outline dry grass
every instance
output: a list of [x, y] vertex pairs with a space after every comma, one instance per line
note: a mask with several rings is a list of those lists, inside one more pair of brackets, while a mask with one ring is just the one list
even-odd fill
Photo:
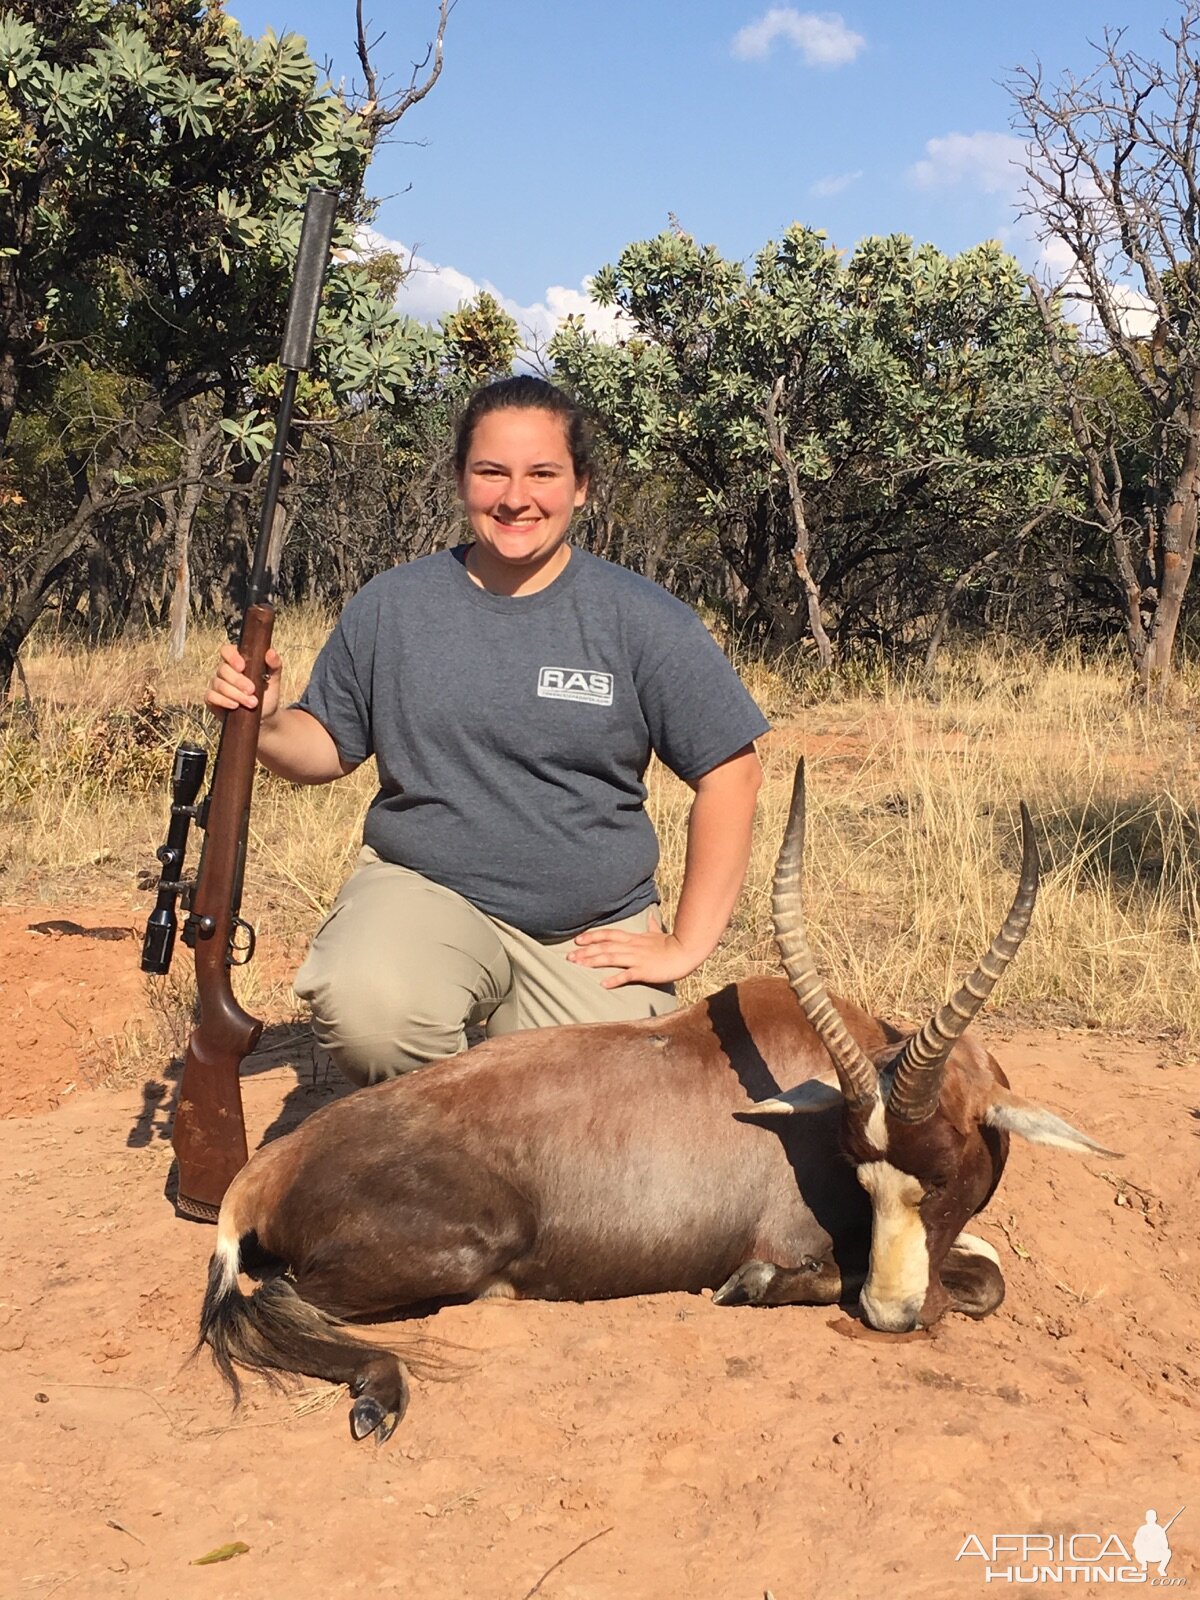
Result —
[[[932, 696], [880, 673], [872, 682], [814, 679], [799, 668], [739, 659], [739, 669], [777, 728], [763, 747], [767, 776], [748, 886], [722, 948], [683, 988], [689, 999], [736, 976], [775, 968], [768, 921], [770, 877], [797, 754], [808, 755], [809, 824], [807, 912], [812, 941], [831, 986], [891, 1015], [923, 1016], [976, 960], [1004, 916], [1018, 867], [1018, 797], [1030, 804], [1043, 845], [1044, 877], [1033, 929], [996, 1002], [1009, 1016], [1169, 1033], [1186, 1041], [1200, 1040], [1200, 811], [1197, 807], [1197, 682], [1185, 671], [1174, 706], [1162, 709], [1131, 704], [1119, 658], [1108, 665], [1008, 653], [963, 656], [944, 666]], [[47, 640], [25, 658], [37, 726], [18, 703], [0, 730], [0, 902], [46, 903], [130, 895], [164, 833], [170, 753], [178, 736], [213, 732], [196, 706], [219, 640], [213, 629], [193, 633], [184, 663], [168, 667], [158, 643], [84, 652]], [[370, 770], [335, 785], [304, 791], [264, 775], [256, 786], [245, 910], [275, 949], [298, 950], [348, 869], [374, 782]], [[679, 885], [688, 792], [668, 774], [653, 770], [650, 802], [663, 845], [662, 887], [669, 908]], [[283, 613], [276, 636], [293, 690], [300, 686], [328, 625], [321, 616]], [[256, 962], [238, 980], [243, 1002], [276, 1016], [288, 1014], [286, 970]]]

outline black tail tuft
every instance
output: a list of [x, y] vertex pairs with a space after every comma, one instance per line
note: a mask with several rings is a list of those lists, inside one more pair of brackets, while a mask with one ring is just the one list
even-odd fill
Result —
[[[401, 1353], [353, 1336], [347, 1325], [303, 1300], [285, 1275], [268, 1278], [248, 1297], [229, 1276], [226, 1264], [216, 1254], [211, 1261], [196, 1350], [207, 1343], [217, 1368], [239, 1402], [242, 1389], [233, 1363], [264, 1374], [275, 1383], [279, 1373], [300, 1373], [329, 1381], [350, 1384], [368, 1366], [399, 1362]], [[425, 1376], [449, 1376], [457, 1364], [440, 1353], [441, 1341], [418, 1339], [406, 1340], [403, 1359]]]

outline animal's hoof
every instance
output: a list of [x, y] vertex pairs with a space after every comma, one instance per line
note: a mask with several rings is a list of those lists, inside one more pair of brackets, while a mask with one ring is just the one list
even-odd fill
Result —
[[384, 1444], [391, 1436], [402, 1417], [403, 1406], [386, 1413], [377, 1400], [365, 1395], [355, 1402], [350, 1413], [350, 1430], [354, 1439], [360, 1441], [374, 1433], [378, 1445]]
[[770, 1263], [761, 1261], [750, 1261], [737, 1270], [713, 1295], [714, 1304], [727, 1305], [763, 1304], [765, 1298], [776, 1278], [778, 1269]]

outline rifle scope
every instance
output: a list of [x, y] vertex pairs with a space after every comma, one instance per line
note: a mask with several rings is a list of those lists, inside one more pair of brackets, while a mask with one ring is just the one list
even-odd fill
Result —
[[185, 741], [175, 751], [172, 773], [172, 805], [166, 842], [156, 850], [156, 855], [162, 866], [156, 904], [147, 921], [140, 966], [144, 972], [165, 975], [169, 970], [177, 932], [176, 902], [180, 892], [190, 890], [193, 884], [181, 878], [190, 825], [201, 808], [194, 804], [203, 782], [207, 759], [206, 752], [198, 745]]

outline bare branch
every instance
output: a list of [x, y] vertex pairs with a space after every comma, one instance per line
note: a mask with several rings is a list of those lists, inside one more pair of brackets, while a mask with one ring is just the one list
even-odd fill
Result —
[[365, 92], [368, 106], [373, 109], [378, 100], [378, 81], [370, 57], [370, 50], [384, 36], [380, 35], [375, 41], [368, 43], [367, 34], [368, 25], [365, 19], [363, 0], [356, 0], [357, 53], [364, 74]]
[[[379, 82], [370, 62], [370, 47], [367, 41], [362, 9], [362, 0], [358, 0], [358, 50], [366, 81], [369, 108], [363, 111], [370, 141], [373, 145], [382, 134], [392, 127], [416, 104], [425, 98], [435, 85], [443, 66], [444, 39], [447, 22], [457, 0], [440, 0], [436, 36], [422, 60], [415, 64], [409, 86], [392, 105], [381, 105], [378, 98]], [[422, 73], [427, 73], [420, 82]]]

